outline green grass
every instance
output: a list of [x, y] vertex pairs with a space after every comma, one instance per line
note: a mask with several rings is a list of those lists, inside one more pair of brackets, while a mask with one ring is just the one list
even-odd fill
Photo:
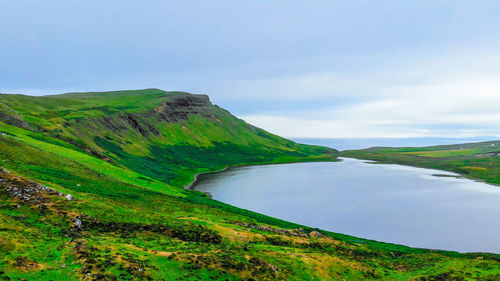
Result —
[[[203, 97], [182, 93], [150, 89], [146, 90], [97, 93], [76, 93], [44, 97], [32, 97], [17, 95], [0, 95], [0, 165], [13, 172], [0, 174], [0, 279], [23, 280], [77, 280], [81, 279], [138, 280], [261, 280], [360, 279], [405, 280], [425, 277], [434, 280], [459, 279], [496, 280], [500, 275], [498, 254], [467, 254], [419, 249], [368, 240], [306, 227], [214, 201], [202, 193], [182, 188], [193, 180], [195, 173], [217, 170], [229, 166], [307, 161], [335, 161], [339, 152], [324, 147], [301, 145], [274, 135], [245, 123], [219, 107], [212, 105]], [[22, 188], [33, 186], [32, 180], [76, 197], [78, 201], [68, 201], [63, 197], [42, 193], [43, 201], [36, 203], [23, 201], [8, 194], [7, 187], [12, 185]], [[309, 236], [310, 231], [320, 231], [321, 237]], [[76, 220], [82, 221], [80, 228], [75, 225]]]

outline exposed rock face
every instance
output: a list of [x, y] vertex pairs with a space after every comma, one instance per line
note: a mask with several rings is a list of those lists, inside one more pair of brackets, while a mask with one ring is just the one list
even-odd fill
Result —
[[[80, 119], [67, 122], [66, 126], [72, 127], [77, 129], [83, 124], [88, 128], [93, 128], [93, 130], [104, 127], [116, 133], [126, 132], [131, 130], [136, 132], [141, 135], [146, 137], [151, 134], [156, 135], [160, 134], [155, 125], [159, 122], [181, 122], [189, 119], [189, 115], [194, 114], [199, 114], [205, 116], [211, 116], [203, 113], [206, 111], [206, 107], [213, 106], [207, 95], [182, 94], [177, 96], [168, 97], [162, 104], [152, 110], [146, 112], [132, 113], [121, 112], [114, 115], [104, 117]], [[76, 123], [80, 125], [79, 127]]]
[[53, 195], [69, 198], [67, 196], [72, 198], [67, 200], [76, 200], [71, 195], [67, 195], [56, 191], [43, 185], [36, 183], [14, 175], [5, 169], [0, 168], [0, 190], [3, 189], [11, 196], [16, 198], [26, 203], [41, 205], [45, 204], [49, 202], [49, 198], [46, 196]]
[[1, 110], [0, 111], [0, 121], [1, 121], [14, 126], [26, 129], [30, 129], [30, 127], [28, 123], [21, 118], [21, 117], [9, 114]]
[[159, 115], [160, 119], [170, 122], [176, 122], [182, 120], [187, 120], [190, 114], [202, 114], [204, 110], [200, 110], [200, 107], [209, 106], [213, 106], [209, 99], [208, 95], [183, 95], [179, 96], [173, 97], [167, 101], [162, 105], [156, 108], [155, 110]]
[[313, 237], [317, 238], [322, 236], [323, 235], [319, 232], [317, 231], [313, 231], [309, 233], [310, 238], [311, 237]]
[[169, 107], [175, 108], [184, 107], [208, 106], [212, 105], [208, 96], [206, 95], [201, 95], [187, 94], [185, 95], [177, 96], [173, 97], [166, 102], [165, 105]]
[[238, 225], [246, 227], [250, 229], [254, 229], [273, 233], [286, 235], [288, 236], [303, 237], [307, 237], [307, 232], [306, 234], [302, 228], [300, 228], [291, 230], [279, 228], [278, 229], [263, 225], [259, 225], [254, 223], [233, 222], [236, 225]]

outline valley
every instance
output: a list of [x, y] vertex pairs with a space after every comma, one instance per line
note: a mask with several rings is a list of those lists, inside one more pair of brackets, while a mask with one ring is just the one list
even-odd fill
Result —
[[[332, 148], [299, 144], [272, 134], [249, 124], [210, 102], [208, 96], [154, 89], [68, 94], [38, 97], [0, 94], [0, 279], [9, 280], [292, 280], [318, 279], [439, 280], [455, 279], [496, 280], [500, 276], [499, 255], [486, 253], [462, 253], [421, 249], [364, 239], [289, 222], [212, 200], [204, 193], [182, 188], [191, 182], [197, 173], [219, 170], [225, 167], [257, 164], [338, 161], [337, 156], [366, 157], [368, 152], [339, 152]], [[498, 183], [496, 164], [489, 155], [470, 159], [470, 154], [461, 151], [457, 156], [463, 165], [458, 168], [473, 167], [468, 175], [493, 183]], [[438, 152], [446, 160], [436, 169], [453, 170], [453, 162], [445, 152]], [[420, 157], [395, 151], [391, 157], [401, 157], [401, 162]], [[492, 153], [487, 148], [472, 148], [483, 154]], [[379, 161], [385, 157], [372, 153], [367, 159], [380, 157]], [[429, 162], [427, 151], [419, 152]], [[424, 166], [423, 160], [414, 166]]]

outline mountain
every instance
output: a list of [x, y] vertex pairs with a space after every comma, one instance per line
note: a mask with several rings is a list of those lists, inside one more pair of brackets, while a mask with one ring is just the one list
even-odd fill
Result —
[[217, 169], [224, 166], [250, 163], [287, 162], [318, 158], [330, 159], [337, 151], [320, 147], [301, 145], [274, 135], [246, 123], [238, 119], [225, 110], [212, 104], [207, 96], [176, 92], [167, 92], [155, 89], [127, 91], [96, 93], [72, 93], [52, 96], [36, 97], [17, 95], [0, 95], [0, 120], [17, 128], [4, 126], [1, 130], [6, 134], [13, 134], [12, 130], [16, 130], [27, 138], [48, 143], [90, 155], [114, 165], [126, 168], [167, 184], [177, 186], [192, 180], [192, 171], [205, 171]]
[[383, 163], [388, 163], [401, 164], [429, 168], [451, 171], [473, 179], [481, 180], [491, 184], [500, 185], [500, 141], [488, 141], [484, 142], [480, 142], [461, 144], [431, 146], [425, 147], [404, 147], [400, 148], [380, 147], [376, 147], [360, 150], [350, 150], [342, 151], [342, 156], [351, 157], [362, 159], [373, 160]]
[[419, 249], [367, 240], [298, 225], [227, 205], [211, 199], [206, 194], [182, 188], [191, 182], [197, 173], [216, 170], [229, 166], [306, 161], [336, 161], [337, 150], [318, 146], [302, 145], [269, 133], [244, 122], [218, 106], [212, 104], [207, 96], [153, 89], [131, 91], [76, 93], [38, 97], [0, 94], [0, 227], [0, 278], [6, 280], [238, 280], [370, 279], [416, 279], [430, 276], [436, 280], [465, 277], [498, 278], [499, 255], [477, 253], [467, 254]]

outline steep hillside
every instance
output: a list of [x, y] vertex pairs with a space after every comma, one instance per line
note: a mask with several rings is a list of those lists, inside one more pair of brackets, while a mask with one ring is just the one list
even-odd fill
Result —
[[421, 147], [390, 148], [388, 147], [377, 147], [361, 150], [354, 150], [342, 151], [343, 156], [363, 159], [374, 160], [384, 163], [391, 163], [438, 169], [452, 171], [473, 179], [482, 180], [489, 183], [500, 185], [500, 141], [488, 141], [475, 143]]
[[99, 93], [78, 93], [41, 97], [31, 97], [19, 95], [0, 95], [0, 228], [0, 279], [9, 280], [252, 280], [371, 279], [398, 279], [441, 280], [467, 278], [481, 280], [496, 280], [500, 275], [500, 256], [489, 254], [464, 254], [411, 248], [367, 240], [305, 227], [234, 207], [212, 200], [202, 193], [183, 189], [198, 172], [214, 170], [233, 165], [303, 161], [334, 161], [338, 151], [322, 147], [301, 145], [253, 127], [211, 103], [206, 96], [149, 89], [148, 90]]
[[[304, 160], [331, 159], [337, 151], [320, 147], [301, 145], [274, 135], [246, 123], [238, 119], [225, 110], [212, 104], [207, 96], [176, 92], [167, 92], [155, 89], [146, 90], [93, 93], [72, 93], [52, 96], [36, 97], [17, 95], [0, 95], [0, 121], [25, 129], [25, 135], [33, 139], [64, 147], [87, 154], [171, 185], [179, 186], [191, 180], [193, 171], [205, 171], [217, 169], [224, 166], [250, 163], [289, 162]], [[11, 133], [8, 129], [0, 127], [0, 131]]]

